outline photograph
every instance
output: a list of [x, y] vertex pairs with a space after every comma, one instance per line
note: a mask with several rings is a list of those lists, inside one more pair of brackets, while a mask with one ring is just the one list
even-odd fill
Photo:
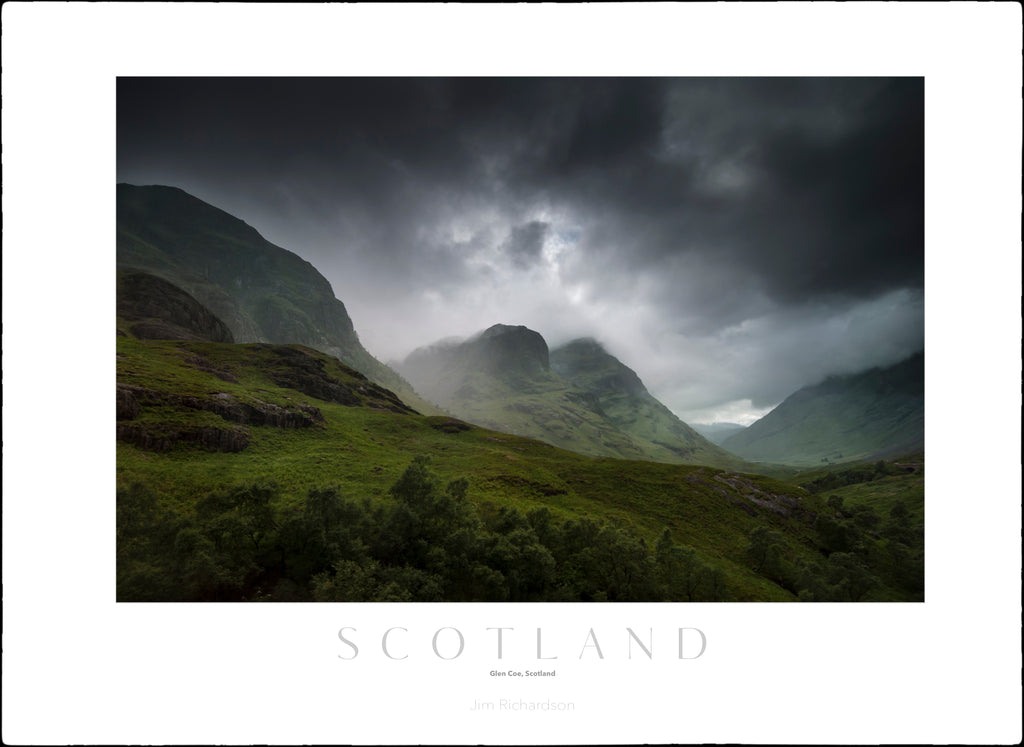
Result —
[[122, 77], [117, 82], [117, 601], [552, 602], [919, 602], [924, 600], [924, 78], [172, 78]]

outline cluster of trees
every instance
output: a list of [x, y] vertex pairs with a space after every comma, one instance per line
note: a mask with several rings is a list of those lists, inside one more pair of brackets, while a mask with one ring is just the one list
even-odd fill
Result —
[[615, 527], [584, 518], [555, 522], [550, 510], [542, 508], [525, 513], [506, 507], [483, 519], [466, 496], [468, 483], [462, 478], [443, 487], [431, 473], [426, 458], [417, 458], [392, 487], [387, 501], [347, 500], [334, 488], [312, 489], [302, 501], [287, 506], [275, 488], [258, 485], [239, 486], [203, 497], [190, 511], [180, 514], [161, 507], [152, 492], [139, 485], [118, 492], [118, 600], [185, 601], [717, 601], [729, 599], [722, 571], [702, 561], [694, 549], [674, 543], [667, 529], [652, 550], [643, 539]]
[[752, 568], [795, 593], [801, 601], [864, 601], [870, 599], [873, 591], [887, 587], [910, 599], [922, 599], [924, 587], [924, 550], [923, 527], [914, 521], [902, 501], [894, 504], [885, 523], [872, 508], [862, 505], [845, 508], [841, 497], [833, 495], [827, 500], [827, 509], [815, 518], [815, 528], [822, 558], [812, 560], [801, 559], [789, 563], [782, 534], [763, 525], [754, 529], [749, 536], [748, 554]]
[[880, 459], [873, 465], [863, 465], [837, 471], [830, 472], [808, 483], [805, 487], [812, 493], [819, 493], [829, 490], [834, 490], [849, 485], [867, 482], [884, 477], [888, 475], [896, 474], [898, 468]]

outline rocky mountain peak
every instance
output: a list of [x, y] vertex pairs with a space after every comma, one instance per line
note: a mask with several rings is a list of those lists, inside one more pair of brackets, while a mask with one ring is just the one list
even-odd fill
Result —
[[495, 324], [467, 343], [477, 363], [490, 372], [497, 374], [512, 374], [529, 375], [548, 371], [550, 366], [548, 345], [539, 333], [521, 325]]

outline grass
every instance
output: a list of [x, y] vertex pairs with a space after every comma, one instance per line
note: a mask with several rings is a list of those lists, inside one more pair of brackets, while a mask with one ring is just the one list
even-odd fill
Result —
[[[213, 412], [159, 402], [160, 396], [188, 396], [202, 401], [223, 393], [240, 402], [273, 404], [283, 408], [315, 407], [323, 414], [323, 424], [302, 429], [245, 424], [252, 436], [248, 447], [237, 453], [211, 451], [195, 444], [178, 443], [165, 452], [153, 452], [120, 442], [117, 448], [117, 487], [141, 482], [155, 491], [166, 505], [182, 512], [208, 493], [242, 483], [270, 482], [278, 486], [286, 506], [302, 499], [311, 488], [336, 485], [345, 497], [386, 501], [388, 490], [417, 454], [430, 456], [435, 473], [444, 481], [465, 477], [469, 483], [468, 496], [484, 516], [508, 505], [524, 512], [546, 506], [558, 520], [585, 516], [626, 528], [653, 546], [666, 527], [676, 542], [694, 547], [701, 559], [723, 570], [730, 593], [738, 600], [794, 600], [793, 592], [754, 572], [746, 556], [749, 533], [757, 526], [767, 525], [781, 533], [789, 560], [821, 558], [812, 524], [825, 499], [791, 482], [704, 467], [583, 456], [535, 440], [459, 423], [446, 416], [402, 414], [386, 409], [388, 402], [373, 390], [367, 380], [331, 357], [300, 346], [287, 347], [321, 364], [323, 373], [358, 393], [361, 402], [354, 407], [326, 401], [275, 383], [275, 377], [293, 361], [275, 346], [174, 341], [143, 341], [118, 335], [117, 383], [147, 390], [155, 403], [143, 404], [134, 422], [154, 429], [174, 425], [231, 425]], [[871, 502], [881, 508], [907, 494], [908, 487], [894, 477], [894, 482], [844, 488], [852, 500]], [[768, 507], [754, 500], [768, 497]]]
[[[847, 506], [862, 505], [870, 507], [880, 516], [886, 517], [898, 502], [902, 502], [915, 522], [924, 522], [924, 492], [925, 476], [923, 452], [917, 452], [886, 462], [886, 469], [895, 473], [839, 487], [826, 489], [821, 492], [822, 496], [840, 496]], [[829, 473], [845, 473], [857, 464], [843, 464], [824, 469], [809, 470], [791, 478], [794, 483], [805, 486]], [[873, 466], [876, 462], [864, 462], [864, 466]]]

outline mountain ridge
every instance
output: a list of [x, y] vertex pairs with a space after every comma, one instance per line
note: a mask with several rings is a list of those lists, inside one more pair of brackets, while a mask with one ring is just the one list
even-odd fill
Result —
[[335, 296], [330, 282], [306, 259], [263, 238], [256, 229], [244, 221], [176, 187], [159, 185], [137, 186], [119, 182], [117, 186], [117, 265], [119, 269], [140, 270], [164, 279], [188, 293], [226, 324], [236, 341], [306, 345], [338, 358], [378, 383], [395, 391], [414, 406], [430, 408], [401, 376], [372, 356], [362, 345], [344, 303]]
[[636, 372], [611, 355], [600, 342], [590, 336], [570, 341], [551, 352], [552, 368], [566, 379], [595, 397], [601, 409], [612, 423], [645, 446], [645, 450], [663, 461], [678, 458], [687, 462], [702, 459], [709, 463], [740, 462], [734, 456], [706, 439], [672, 412], [649, 392]]
[[815, 385], [800, 389], [762, 418], [723, 442], [724, 447], [747, 459], [803, 466], [854, 461], [924, 450], [924, 353], [918, 352], [891, 366], [875, 367], [855, 374], [832, 376]]

